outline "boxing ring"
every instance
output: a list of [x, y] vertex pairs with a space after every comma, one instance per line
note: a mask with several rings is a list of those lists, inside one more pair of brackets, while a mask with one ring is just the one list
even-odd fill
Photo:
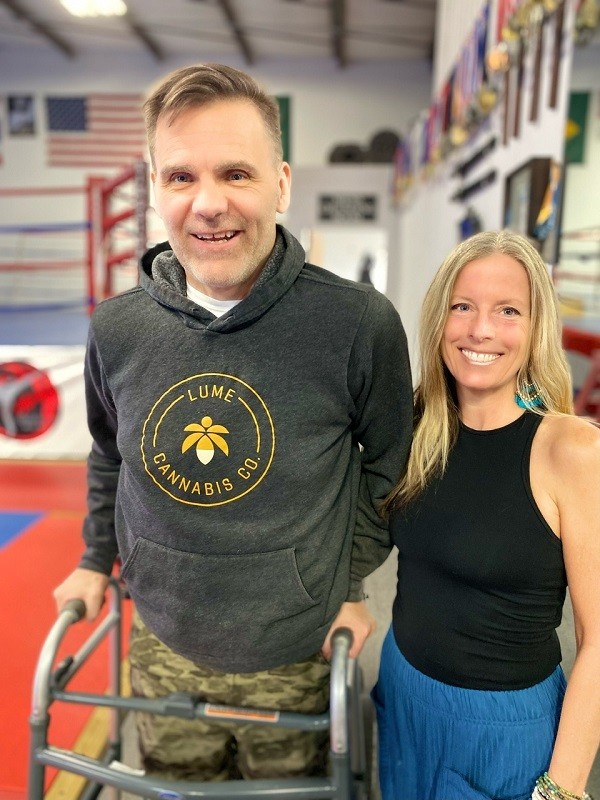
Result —
[[580, 415], [590, 416], [600, 422], [600, 319], [596, 318], [586, 319], [575, 318], [564, 320], [563, 331], [563, 345], [568, 354], [577, 354], [585, 364], [581, 379], [576, 383], [577, 389], [575, 396], [575, 412]]
[[[146, 217], [148, 206], [147, 168], [145, 162], [139, 162], [112, 179], [90, 177], [85, 186], [12, 188], [0, 189], [0, 299], [0, 344], [85, 344], [89, 314], [98, 301], [134, 285], [137, 280], [137, 262], [147, 243]], [[46, 220], [42, 223], [33, 222], [37, 218]]]
[[600, 422], [600, 226], [595, 226], [562, 233], [559, 263], [552, 272], [562, 311], [563, 331], [563, 345], [569, 358], [576, 390], [575, 397], [575, 410], [577, 414], [591, 416]]
[[[81, 219], [77, 221], [46, 223], [13, 223], [0, 226], [0, 342], [4, 344], [62, 343], [67, 344], [84, 342], [87, 329], [87, 315], [84, 301], [85, 283], [84, 245], [90, 222]], [[26, 203], [30, 195], [28, 190], [0, 190], [0, 208], [10, 205], [13, 213]], [[53, 194], [44, 192], [40, 197], [53, 197], [54, 201], [67, 197], [71, 199], [82, 191], [66, 187], [61, 190], [53, 190]], [[8, 215], [4, 210], [1, 216], [5, 221]]]
[[146, 163], [140, 161], [112, 178], [90, 177], [84, 186], [0, 188], [0, 321], [0, 458], [85, 459], [90, 443], [86, 422], [83, 382], [83, 363], [90, 313], [99, 301], [136, 285], [138, 259], [147, 246], [148, 180]]

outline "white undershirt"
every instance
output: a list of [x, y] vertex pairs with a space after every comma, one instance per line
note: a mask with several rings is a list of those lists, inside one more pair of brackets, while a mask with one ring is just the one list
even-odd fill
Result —
[[187, 283], [187, 298], [209, 311], [217, 317], [221, 316], [230, 310], [241, 301], [240, 299], [228, 300], [219, 300], [204, 294]]

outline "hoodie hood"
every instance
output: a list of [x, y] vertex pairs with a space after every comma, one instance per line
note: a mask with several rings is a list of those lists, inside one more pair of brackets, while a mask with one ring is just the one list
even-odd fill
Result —
[[275, 245], [250, 294], [222, 317], [217, 318], [211, 313], [188, 298], [185, 272], [171, 248], [169, 242], [160, 243], [146, 252], [141, 261], [140, 286], [157, 302], [181, 316], [186, 325], [193, 328], [204, 328], [223, 333], [234, 331], [256, 320], [284, 295], [302, 270], [305, 262], [305, 252], [301, 245], [286, 229], [277, 225]]

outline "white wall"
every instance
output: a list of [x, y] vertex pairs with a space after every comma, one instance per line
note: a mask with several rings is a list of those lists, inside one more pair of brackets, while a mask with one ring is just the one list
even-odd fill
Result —
[[[564, 134], [567, 100], [570, 83], [574, 2], [567, 0], [568, 10], [566, 17], [558, 103], [556, 109], [550, 109], [547, 102], [550, 68], [552, 26], [546, 26], [539, 120], [534, 123], [528, 121], [532, 81], [532, 53], [527, 57], [522, 102], [522, 128], [519, 138], [511, 138], [506, 145], [502, 144], [502, 103], [492, 112], [485, 125], [470, 141], [437, 166], [431, 175], [421, 178], [409, 193], [407, 201], [400, 212], [399, 236], [398, 293], [392, 297], [403, 319], [410, 345], [413, 364], [417, 367], [416, 346], [420, 308], [424, 294], [435, 272], [445, 257], [460, 239], [458, 225], [470, 205], [480, 215], [484, 229], [503, 228], [504, 189], [505, 177], [518, 166], [535, 157], [550, 157], [562, 163]], [[434, 71], [440, 86], [447, 79], [452, 61], [457, 59], [466, 37], [470, 32], [484, 3], [473, 0], [439, 0], [438, 17], [441, 21], [438, 30], [443, 46], [441, 50], [436, 39], [436, 60]], [[498, 143], [492, 154], [486, 158], [462, 181], [452, 176], [454, 166], [465, 161], [495, 133]], [[497, 173], [496, 181], [464, 202], [456, 202], [451, 199], [456, 191], [495, 169]], [[463, 38], [455, 39], [446, 35], [449, 30], [462, 31]], [[496, 19], [496, 3], [492, 3], [491, 20]]]
[[[249, 72], [272, 93], [291, 96], [291, 157], [294, 166], [325, 164], [332, 146], [350, 141], [366, 146], [373, 134], [384, 128], [400, 131], [429, 100], [431, 83], [431, 66], [427, 61], [385, 62], [351, 65], [342, 71], [329, 58], [309, 61], [292, 61], [285, 63], [261, 63], [251, 68], [240, 62], [228, 61], [234, 66]], [[16, 49], [0, 51], [0, 94], [23, 93], [53, 94], [84, 93], [93, 91], [144, 92], [153, 83], [171, 70], [198, 60], [191, 55], [156, 63], [144, 55], [126, 57], [120, 52], [86, 56], [72, 62], [52, 51], [34, 61]], [[48, 179], [38, 158], [34, 163], [35, 171], [24, 176], [21, 161], [23, 144], [4, 136], [2, 143], [5, 163], [0, 169], [0, 185], [41, 184]], [[51, 178], [62, 180], [77, 171], [64, 174], [54, 168]], [[42, 104], [38, 102], [38, 114]]]
[[[394, 283], [396, 271], [390, 274], [390, 265], [396, 265], [398, 260], [396, 231], [398, 220], [391, 199], [391, 188], [393, 184], [393, 167], [384, 164], [368, 165], [339, 164], [323, 167], [299, 167], [294, 173], [291, 206], [282, 221], [301, 242], [307, 251], [311, 262], [327, 268], [346, 278], [358, 280], [361, 260], [367, 253], [374, 259], [372, 281], [376, 288], [391, 297], [396, 294]], [[361, 220], [352, 215], [351, 219], [321, 220], [319, 212], [319, 198], [324, 195], [346, 197], [369, 196], [375, 198], [376, 206], [373, 220]]]
[[[352, 142], [367, 147], [373, 135], [383, 129], [403, 130], [414, 116], [430, 101], [431, 65], [428, 61], [383, 62], [353, 65], [341, 70], [329, 58], [310, 61], [264, 62], [249, 70], [242, 62], [229, 61], [232, 65], [250, 72], [273, 94], [291, 97], [291, 159], [293, 170], [327, 165], [330, 151], [338, 144]], [[45, 163], [43, 97], [49, 94], [84, 94], [97, 91], [142, 93], [169, 71], [198, 59], [189, 54], [158, 63], [142, 52], [133, 58], [117, 51], [100, 55], [92, 53], [72, 61], [49, 49], [33, 60], [16, 46], [0, 52], [0, 153], [4, 157], [0, 169], [0, 188], [29, 187], [84, 187], [88, 172], [78, 169], [48, 168]], [[0, 225], [16, 225], [30, 223], [62, 223], [82, 220], [86, 217], [85, 196], [79, 195], [0, 197]], [[8, 136], [4, 96], [19, 93], [36, 96], [37, 136], [20, 138]], [[149, 237], [155, 241], [154, 231], [161, 231], [153, 214], [149, 216]], [[219, 60], [217, 55], [203, 54], [204, 61]], [[79, 246], [83, 254], [83, 239]]]
[[[457, 56], [458, 50], [466, 40], [471, 31], [472, 25], [484, 5], [484, 0], [453, 0], [453, 2], [438, 2], [436, 13], [436, 34], [434, 68], [432, 87], [432, 94], [436, 94], [448, 78]], [[494, 27], [492, 23], [492, 36]], [[493, 22], [496, 18], [492, 16]]]
[[565, 203], [563, 211], [562, 229], [567, 232], [578, 229], [600, 225], [600, 32], [594, 44], [574, 50], [571, 89], [577, 92], [590, 92], [584, 159], [583, 164], [570, 164], [567, 169]]

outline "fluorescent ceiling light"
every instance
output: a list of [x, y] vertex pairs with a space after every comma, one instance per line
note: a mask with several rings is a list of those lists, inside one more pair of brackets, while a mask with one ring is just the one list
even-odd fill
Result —
[[101, 16], [120, 16], [126, 14], [127, 8], [123, 0], [59, 0], [62, 4], [72, 15], [80, 17]]

